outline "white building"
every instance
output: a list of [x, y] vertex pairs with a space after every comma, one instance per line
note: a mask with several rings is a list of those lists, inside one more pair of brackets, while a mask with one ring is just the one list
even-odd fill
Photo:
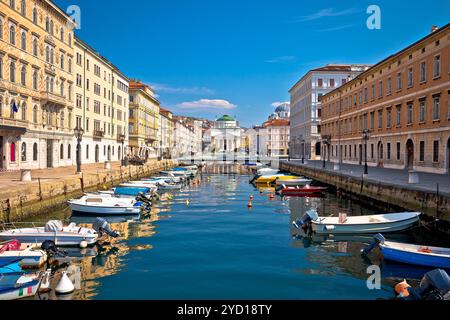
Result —
[[290, 123], [291, 131], [290, 154], [292, 158], [300, 158], [304, 157], [307, 159], [320, 160], [321, 152], [321, 138], [320, 134], [321, 120], [321, 113], [319, 101], [320, 97], [340, 86], [358, 75], [369, 68], [369, 65], [349, 65], [345, 64], [335, 65], [329, 65], [311, 70], [302, 77], [289, 91], [291, 98]]
[[238, 152], [241, 147], [241, 138], [242, 130], [238, 122], [233, 118], [227, 115], [225, 115], [213, 122], [213, 124], [209, 134], [210, 143], [210, 151], [216, 153], [231, 153]]

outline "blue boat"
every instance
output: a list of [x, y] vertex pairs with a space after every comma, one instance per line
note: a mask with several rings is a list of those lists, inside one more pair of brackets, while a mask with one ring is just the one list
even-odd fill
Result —
[[0, 261], [0, 274], [5, 274], [18, 273], [22, 272], [22, 271], [20, 264], [21, 260], [15, 257], [13, 258], [2, 258]]
[[42, 275], [35, 276], [31, 275], [27, 275], [22, 272], [17, 273], [5, 273], [7, 274], [0, 273], [0, 300], [13, 300], [26, 298], [34, 296], [37, 292], [41, 283], [42, 279]]
[[145, 195], [147, 195], [151, 193], [151, 189], [150, 188], [136, 187], [116, 187], [114, 190], [114, 195], [119, 196], [131, 196], [135, 197], [142, 193]]
[[437, 268], [450, 269], [450, 249], [446, 248], [426, 246], [408, 244], [396, 242], [385, 241], [379, 244], [385, 260], [389, 260], [414, 265], [432, 267]]

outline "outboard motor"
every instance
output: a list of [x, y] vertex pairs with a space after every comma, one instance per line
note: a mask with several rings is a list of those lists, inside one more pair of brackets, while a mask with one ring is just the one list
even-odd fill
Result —
[[450, 277], [445, 271], [440, 269], [436, 269], [425, 274], [418, 288], [408, 288], [410, 295], [407, 299], [414, 300], [450, 300]]
[[152, 205], [151, 200], [148, 199], [144, 194], [145, 193], [140, 192], [135, 199], [138, 203], [140, 205], [139, 203], [142, 203], [144, 207], [148, 210]]
[[93, 225], [93, 229], [100, 234], [101, 237], [103, 234], [107, 234], [109, 236], [113, 238], [115, 238], [119, 237], [119, 233], [116, 232], [111, 229], [108, 222], [105, 219], [101, 218], [97, 218], [94, 223]]
[[383, 235], [381, 234], [376, 234], [374, 237], [373, 241], [364, 249], [362, 250], [362, 254], [366, 256], [373, 250], [381, 244], [385, 243], [385, 239]]
[[313, 220], [314, 221], [318, 220], [319, 216], [318, 217], [317, 211], [313, 210], [308, 210], [303, 217], [299, 220], [293, 222], [293, 224], [297, 229], [304, 228], [302, 229], [307, 229], [311, 228], [311, 224]]
[[51, 256], [56, 257], [67, 257], [68, 253], [65, 251], [60, 249], [56, 246], [55, 242], [50, 240], [47, 240], [42, 243], [41, 248], [43, 250], [48, 254]]
[[252, 184], [256, 182], [256, 181], [262, 176], [257, 174], [250, 180], [250, 184]]

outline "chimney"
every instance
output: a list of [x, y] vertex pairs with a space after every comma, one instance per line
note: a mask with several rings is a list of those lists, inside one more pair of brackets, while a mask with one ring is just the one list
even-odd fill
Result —
[[439, 29], [438, 26], [434, 25], [431, 27], [431, 33], [432, 33], [438, 30]]

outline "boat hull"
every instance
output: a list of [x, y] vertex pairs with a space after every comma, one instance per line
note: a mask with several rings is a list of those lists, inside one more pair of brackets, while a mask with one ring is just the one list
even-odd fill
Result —
[[283, 186], [281, 185], [290, 186], [304, 186], [308, 185], [312, 183], [312, 180], [306, 179], [294, 179], [290, 180], [277, 180], [276, 183], [277, 186]]
[[138, 215], [142, 209], [139, 207], [120, 207], [98, 206], [93, 206], [71, 203], [70, 202], [70, 206], [73, 212], [85, 214], [104, 215]]
[[41, 279], [31, 280], [31, 281], [24, 283], [16, 285], [3, 287], [4, 286], [0, 286], [0, 300], [4, 301], [9, 300], [15, 300], [27, 298], [35, 296], [39, 288], [41, 283]]
[[446, 257], [423, 254], [418, 252], [416, 253], [408, 251], [404, 251], [394, 248], [387, 247], [382, 245], [381, 248], [383, 255], [386, 260], [394, 261], [402, 263], [415, 265], [420, 266], [439, 268], [450, 269], [450, 256]]
[[312, 187], [311, 188], [293, 189], [283, 189], [282, 191], [282, 195], [285, 196], [302, 196], [310, 194], [319, 194], [324, 193], [327, 189], [328, 188]]
[[82, 241], [86, 241], [89, 245], [93, 245], [97, 242], [98, 234], [87, 234], [89, 235], [78, 234], [68, 235], [67, 233], [59, 232], [43, 232], [41, 233], [35, 233], [31, 234], [23, 233], [14, 233], [8, 234], [4, 233], [0, 234], [0, 238], [6, 241], [18, 240], [22, 243], [31, 243], [42, 244], [44, 241], [49, 240], [53, 241], [58, 246], [78, 246]]
[[377, 223], [357, 224], [359, 225], [351, 224], [324, 224], [319, 222], [313, 221], [313, 231], [319, 234], [367, 234], [384, 233], [400, 231], [407, 229], [415, 225], [419, 220], [419, 216], [399, 221], [392, 222], [386, 223]]

